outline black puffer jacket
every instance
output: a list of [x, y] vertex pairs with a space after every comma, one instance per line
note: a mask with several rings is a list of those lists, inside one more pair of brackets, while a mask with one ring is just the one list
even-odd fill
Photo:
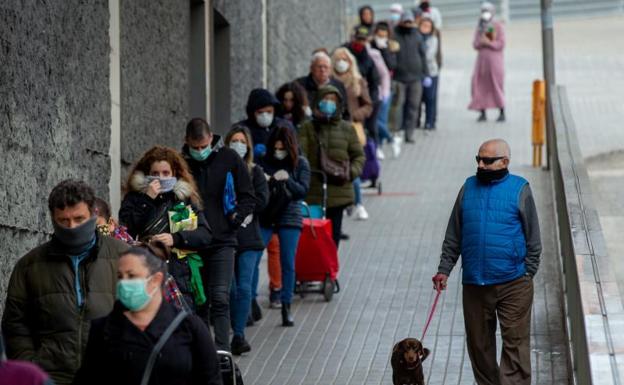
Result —
[[[284, 170], [288, 172], [289, 177], [286, 181], [286, 187], [291, 194], [292, 200], [284, 210], [276, 224], [276, 227], [288, 227], [303, 228], [303, 219], [301, 202], [306, 196], [308, 192], [310, 184], [310, 176], [311, 174], [309, 162], [305, 157], [300, 156], [296, 167], [293, 171], [289, 158], [279, 161], [273, 158], [269, 159], [268, 156], [262, 163], [264, 171], [267, 175], [272, 176], [279, 170]], [[264, 222], [261, 218], [261, 222]]]
[[238, 243], [237, 253], [241, 253], [250, 250], [263, 250], [265, 246], [260, 232], [259, 215], [266, 206], [269, 199], [269, 192], [267, 182], [262, 168], [258, 165], [254, 165], [251, 171], [252, 173], [252, 182], [254, 187], [255, 203], [255, 207], [253, 215], [253, 221], [245, 227], [241, 227], [238, 231], [237, 235]]
[[417, 81], [421, 81], [424, 77], [428, 76], [425, 47], [422, 36], [416, 28], [404, 28], [398, 25], [395, 29], [395, 40], [400, 44], [400, 49], [397, 53], [397, 65], [395, 70], [393, 79], [402, 83], [407, 83]]
[[[118, 301], [113, 311], [106, 317], [93, 321], [83, 365], [76, 377], [74, 385], [135, 385], [140, 383], [147, 360], [155, 344], [177, 315], [175, 308], [164, 300], [155, 317], [144, 331], [140, 331], [123, 313], [125, 309]], [[222, 384], [215, 348], [209, 330], [196, 315], [188, 315], [176, 329], [164, 345], [157, 359], [148, 384], [155, 385], [218, 385]]]

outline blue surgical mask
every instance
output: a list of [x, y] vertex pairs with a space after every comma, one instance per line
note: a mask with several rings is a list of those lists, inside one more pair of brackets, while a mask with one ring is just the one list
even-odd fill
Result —
[[390, 18], [391, 21], [394, 22], [399, 22], [400, 18], [401, 18], [401, 14], [397, 13], [391, 13]]
[[230, 142], [229, 147], [233, 150], [238, 153], [241, 158], [244, 158], [247, 153], [248, 149], [246, 144], [241, 142]]
[[161, 188], [161, 192], [164, 193], [169, 192], [173, 190], [175, 185], [177, 182], [177, 178], [175, 177], [163, 177], [149, 176], [147, 177], [148, 183], [150, 183], [154, 180], [159, 180]]
[[156, 289], [153, 293], [147, 293], [147, 283], [151, 277], [146, 278], [126, 279], [121, 279], [117, 282], [116, 293], [117, 298], [129, 311], [136, 312], [142, 310], [147, 306], [155, 293]]
[[321, 113], [327, 117], [331, 117], [336, 113], [337, 107], [335, 102], [331, 100], [321, 100], [319, 103], [319, 109]]
[[192, 148], [189, 148], [189, 153], [192, 158], [197, 161], [203, 161], [208, 158], [212, 151], [212, 149], [210, 145], [201, 150], [197, 150]]

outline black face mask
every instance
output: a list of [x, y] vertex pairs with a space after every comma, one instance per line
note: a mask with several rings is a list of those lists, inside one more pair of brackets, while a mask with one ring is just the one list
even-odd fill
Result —
[[67, 252], [71, 255], [77, 255], [82, 253], [89, 249], [93, 244], [94, 239], [96, 236], [96, 225], [97, 217], [93, 215], [91, 218], [82, 224], [74, 228], [67, 228], [58, 224], [53, 219], [54, 234], [55, 238], [62, 244]]
[[410, 34], [413, 28], [403, 25], [399, 25], [398, 30], [401, 34]]
[[482, 168], [478, 168], [476, 174], [477, 178], [481, 183], [488, 184], [492, 183], [493, 181], [497, 181], [502, 179], [507, 176], [509, 172], [507, 168], [496, 170], [490, 170]]

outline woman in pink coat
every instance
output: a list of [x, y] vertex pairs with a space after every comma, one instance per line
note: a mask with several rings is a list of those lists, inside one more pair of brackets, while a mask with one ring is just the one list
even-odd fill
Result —
[[497, 121], [501, 122], [505, 121], [504, 76], [504, 60], [503, 51], [505, 44], [504, 28], [500, 22], [493, 19], [495, 8], [492, 3], [484, 2], [481, 7], [481, 17], [474, 37], [473, 46], [478, 52], [477, 58], [472, 79], [472, 99], [468, 109], [480, 111], [479, 122], [486, 121], [486, 109], [497, 108], [501, 111]]

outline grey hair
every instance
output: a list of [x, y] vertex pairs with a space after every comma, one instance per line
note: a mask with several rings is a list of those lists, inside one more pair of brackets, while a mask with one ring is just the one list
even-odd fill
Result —
[[322, 51], [315, 52], [312, 56], [310, 64], [313, 65], [317, 62], [321, 60], [324, 60], [328, 62], [331, 67], [331, 65], [332, 61], [330, 56], [326, 53]]

